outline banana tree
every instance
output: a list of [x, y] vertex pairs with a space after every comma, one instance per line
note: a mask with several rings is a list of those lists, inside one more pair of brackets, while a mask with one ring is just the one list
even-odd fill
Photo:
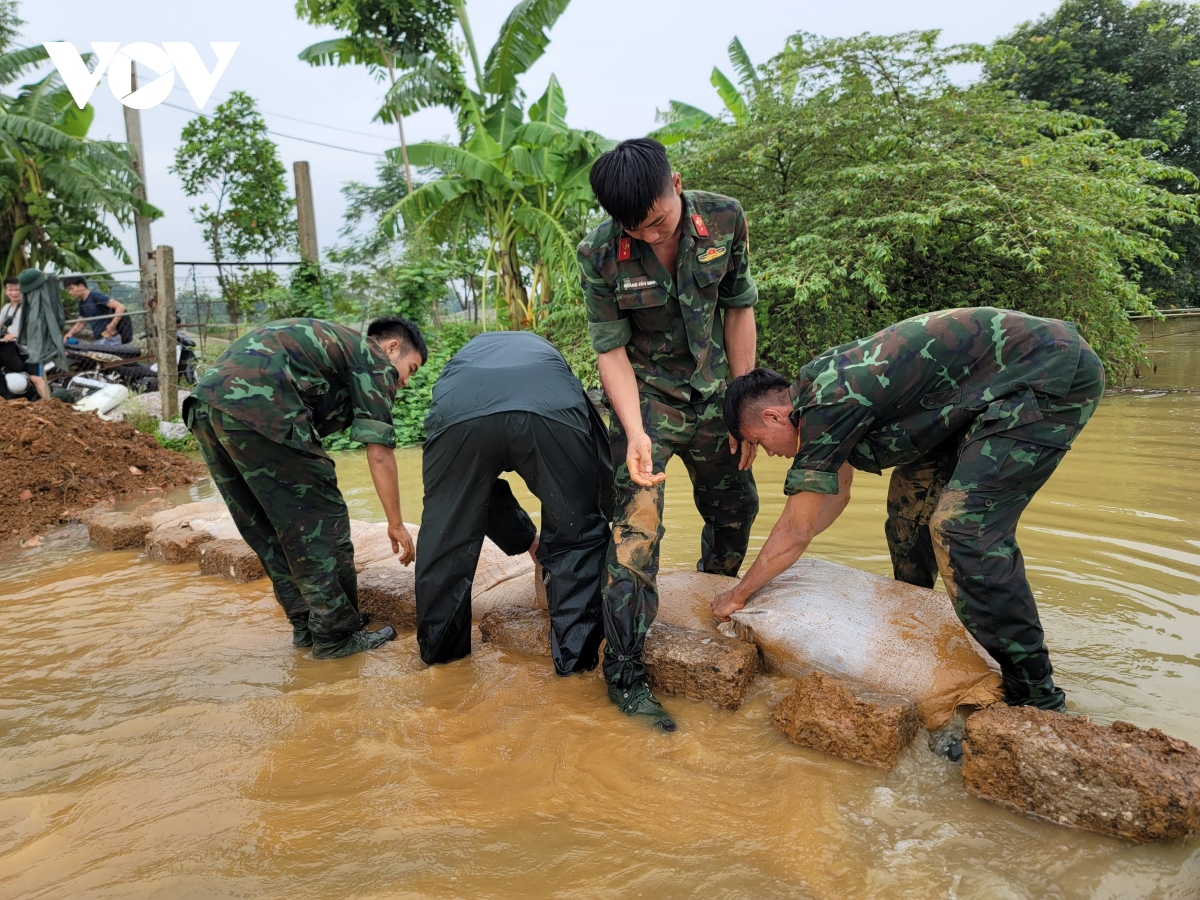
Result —
[[[728, 47], [729, 60], [738, 78], [736, 85], [718, 66], [713, 68], [709, 81], [716, 90], [735, 126], [740, 128], [748, 124], [751, 118], [750, 108], [755, 92], [760, 87], [760, 76], [739, 38], [735, 36]], [[678, 143], [705, 125], [717, 121], [716, 117], [699, 108], [672, 99], [666, 111], [660, 111], [658, 117], [665, 125], [649, 135], [666, 145]]]
[[[0, 252], [5, 276], [25, 268], [53, 263], [61, 269], [96, 270], [101, 267], [92, 252], [104, 246], [125, 262], [131, 261], [119, 237], [109, 225], [110, 218], [123, 225], [131, 224], [135, 211], [152, 218], [161, 214], [133, 192], [139, 181], [131, 164], [132, 154], [127, 144], [86, 139], [94, 112], [90, 105], [79, 109], [56, 71], [19, 88], [15, 96], [0, 92]], [[41, 46], [11, 50], [0, 47], [0, 85], [6, 85], [47, 58]]]
[[[434, 59], [447, 56], [450, 47], [449, 32], [454, 13], [448, 0], [297, 0], [296, 11], [298, 16], [315, 25], [332, 25], [345, 32], [342, 36], [314, 44], [302, 50], [298, 57], [311, 65], [363, 65], [379, 79], [386, 73], [391, 86], [395, 86], [399, 70], [421, 64], [425, 58]], [[402, 157], [407, 155], [402, 114], [386, 102], [374, 118], [398, 126]], [[408, 190], [413, 188], [411, 170], [405, 158], [405, 171]]]
[[585, 217], [595, 204], [587, 178], [595, 158], [613, 144], [594, 133], [567, 127], [566, 107], [560, 83], [552, 76], [544, 94], [525, 112], [513, 87], [493, 82], [510, 96], [484, 109], [477, 92], [465, 88], [460, 100], [460, 122], [467, 135], [459, 145], [429, 142], [410, 146], [409, 155], [414, 164], [441, 173], [396, 204], [380, 223], [387, 233], [394, 233], [401, 218], [410, 229], [423, 229], [437, 240], [449, 240], [465, 227], [476, 227], [486, 235], [487, 247], [483, 277], [485, 306], [489, 277], [494, 275], [499, 295], [496, 303], [506, 314], [511, 329], [533, 327], [552, 302], [579, 294], [574, 251]]

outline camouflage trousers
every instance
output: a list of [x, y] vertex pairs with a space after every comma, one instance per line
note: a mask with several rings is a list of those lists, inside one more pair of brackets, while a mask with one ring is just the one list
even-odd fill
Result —
[[347, 507], [337, 486], [334, 463], [327, 458], [295, 450], [268, 439], [234, 417], [196, 401], [188, 408], [188, 424], [199, 445], [200, 451], [242, 537], [257, 554], [273, 584], [275, 596], [294, 626], [307, 622], [315, 644], [335, 643], [360, 628], [357, 597], [357, 583]]
[[1093, 351], [1085, 343], [1071, 391], [1064, 399], [1034, 395], [1041, 416], [1035, 420], [979, 438], [951, 440], [914, 462], [894, 468], [890, 483], [885, 530], [896, 580], [931, 588], [939, 571], [959, 619], [1001, 667], [1008, 703], [1058, 710], [1066, 705], [1064, 692], [1054, 685], [1043, 629], [1016, 538], [1017, 521], [1036, 492], [1045, 484], [1102, 398], [1104, 385], [1103, 367]]
[[[663, 472], [671, 455], [680, 455], [692, 482], [694, 502], [704, 521], [698, 571], [735, 577], [745, 555], [759, 504], [753, 473], [737, 469], [739, 456], [729, 453], [728, 432], [722, 421], [723, 394], [694, 404], [671, 401], [643, 388], [641, 395], [642, 423], [652, 444], [654, 473]], [[625, 687], [646, 675], [642, 657], [645, 636], [658, 611], [657, 577], [663, 525], [664, 484], [643, 488], [631, 480], [626, 459], [628, 438], [616, 415], [609, 429], [615, 474], [613, 538], [608, 550], [603, 597], [603, 612], [606, 643], [603, 666], [606, 681]]]

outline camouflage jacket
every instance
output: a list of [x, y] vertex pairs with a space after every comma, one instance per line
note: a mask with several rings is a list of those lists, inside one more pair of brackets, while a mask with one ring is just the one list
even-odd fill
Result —
[[318, 438], [349, 427], [352, 440], [395, 446], [392, 407], [398, 384], [398, 372], [366, 336], [344, 326], [316, 319], [286, 319], [258, 327], [234, 341], [200, 380], [185, 406], [196, 400], [230, 414], [269, 439], [288, 446], [325, 456]]
[[579, 245], [578, 254], [592, 346], [598, 354], [625, 346], [638, 382], [680, 402], [698, 402], [722, 391], [730, 372], [725, 352], [723, 321], [717, 310], [754, 306], [758, 293], [749, 273], [747, 223], [740, 204], [731, 198], [699, 191], [683, 191], [683, 228], [674, 277], [663, 267], [648, 244], [625, 236], [623, 229], [610, 219], [596, 229]]
[[792, 388], [793, 420], [799, 430], [799, 451], [784, 483], [786, 495], [806, 491], [830, 494], [838, 493], [837, 469], [847, 461], [856, 468], [879, 474], [882, 469], [913, 461], [952, 436], [968, 441], [1016, 429], [1029, 441], [1068, 447], [1076, 426], [1042, 419], [1047, 398], [1063, 398], [1071, 387], [1083, 343], [1072, 323], [986, 307], [954, 309], [914, 316], [867, 338], [830, 349], [803, 367]]

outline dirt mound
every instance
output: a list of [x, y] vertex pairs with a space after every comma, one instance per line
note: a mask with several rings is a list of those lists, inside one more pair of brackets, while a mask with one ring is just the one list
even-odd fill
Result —
[[55, 400], [34, 403], [20, 400], [0, 402], [0, 462], [5, 474], [0, 480], [0, 542], [43, 531], [69, 518], [69, 511], [117, 494], [159, 491], [193, 481], [205, 471], [202, 465], [182, 455], [162, 448], [152, 436], [140, 433], [128, 424], [102, 421], [93, 413], [78, 413], [65, 404]]

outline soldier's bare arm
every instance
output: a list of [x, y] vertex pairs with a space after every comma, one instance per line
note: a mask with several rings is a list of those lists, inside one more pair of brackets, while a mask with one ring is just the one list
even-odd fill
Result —
[[[753, 306], [724, 309], [724, 326], [726, 350], [732, 379], [750, 372], [756, 365], [756, 342], [757, 338]], [[751, 468], [757, 452], [757, 445], [743, 440], [740, 447], [739, 469], [744, 470]], [[738, 442], [731, 434], [729, 441], [731, 455], [739, 451]]]
[[383, 444], [367, 443], [367, 460], [376, 492], [384, 509], [388, 524], [388, 534], [391, 541], [393, 553], [400, 553], [399, 561], [404, 565], [409, 565], [415, 557], [415, 547], [410, 534], [404, 524], [401, 508], [396, 461], [393, 449]]
[[640, 486], [647, 487], [659, 484], [665, 480], [665, 473], [653, 473], [652, 444], [643, 427], [638, 389], [635, 375], [624, 346], [597, 355], [601, 381], [617, 416], [627, 435], [627, 463], [631, 479]]
[[789, 568], [807, 549], [814, 538], [833, 524], [849, 502], [854, 469], [846, 462], [838, 471], [838, 494], [825, 494], [803, 491], [790, 496], [783, 512], [755, 561], [736, 587], [715, 597], [710, 603], [717, 619], [726, 620], [734, 612], [743, 608], [752, 594]]

